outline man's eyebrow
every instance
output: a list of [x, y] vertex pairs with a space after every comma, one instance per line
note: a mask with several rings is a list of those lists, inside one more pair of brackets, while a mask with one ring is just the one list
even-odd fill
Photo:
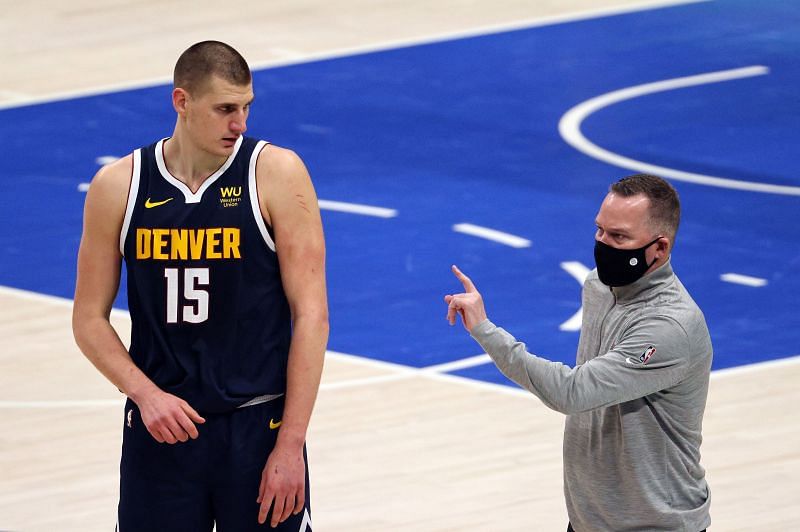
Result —
[[[230, 101], [222, 101], [217, 104], [219, 106], [239, 106], [238, 102]], [[255, 97], [251, 97], [246, 103], [242, 105], [243, 107], [251, 105], [255, 99]]]
[[595, 219], [595, 224], [598, 228], [602, 228], [606, 232], [623, 234], [628, 235], [632, 234], [630, 228], [625, 227], [607, 226], [603, 226]]

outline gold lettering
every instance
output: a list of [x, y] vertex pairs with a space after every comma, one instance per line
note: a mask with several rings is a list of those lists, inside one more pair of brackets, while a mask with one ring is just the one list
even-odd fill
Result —
[[149, 229], [137, 228], [136, 235], [136, 259], [146, 259], [150, 258], [150, 242], [151, 232]]
[[202, 258], [202, 252], [205, 233], [205, 229], [200, 229], [196, 230], [192, 229], [193, 230], [189, 230], [189, 234], [190, 256], [192, 260], [198, 260]]
[[136, 228], [136, 258], [142, 260], [146, 259], [159, 260], [241, 259], [241, 232], [239, 228], [223, 227], [198, 229], [165, 229], [155, 228], [151, 229], [141, 228]]
[[173, 260], [177, 259], [184, 260], [188, 258], [188, 229], [170, 229], [171, 250], [170, 257]]
[[240, 230], [237, 228], [223, 228], [223, 248], [224, 258], [228, 259], [232, 257], [237, 259], [241, 258], [239, 247], [240, 241]]
[[206, 259], [222, 259], [222, 254], [219, 249], [220, 243], [220, 237], [222, 232], [222, 228], [210, 228], [206, 230]]
[[168, 255], [163, 248], [169, 244], [169, 240], [166, 237], [170, 234], [168, 229], [152, 229], [153, 243], [153, 254], [152, 256], [154, 260], [164, 260], [168, 259]]
[[240, 186], [238, 187], [223, 187], [220, 189], [222, 198], [226, 198], [237, 197], [241, 196], [241, 191], [242, 187]]

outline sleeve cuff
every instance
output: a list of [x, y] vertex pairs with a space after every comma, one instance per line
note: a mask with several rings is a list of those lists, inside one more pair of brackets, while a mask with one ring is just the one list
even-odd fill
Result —
[[488, 318], [474, 326], [470, 331], [470, 335], [476, 340], [479, 341], [486, 336], [492, 332], [496, 327]]

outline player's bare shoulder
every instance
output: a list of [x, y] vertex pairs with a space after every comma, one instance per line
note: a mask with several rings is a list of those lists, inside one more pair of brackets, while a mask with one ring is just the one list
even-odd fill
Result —
[[256, 175], [259, 199], [263, 214], [268, 223], [274, 225], [274, 217], [278, 216], [283, 217], [305, 213], [315, 219], [320, 217], [316, 194], [308, 172], [301, 158], [292, 150], [270, 144], [266, 146], [259, 155], [256, 167]]
[[126, 200], [129, 190], [132, 176], [133, 160], [133, 156], [130, 154], [100, 168], [93, 178], [89, 187], [89, 193], [102, 197], [106, 200], [112, 200], [121, 195]]
[[257, 163], [257, 176], [260, 182], [306, 180], [310, 179], [305, 165], [299, 155], [290, 149], [271, 144], [267, 144], [259, 155]]
[[133, 164], [133, 156], [130, 154], [104, 166], [95, 174], [88, 189], [85, 208], [87, 215], [96, 214], [111, 223], [118, 220], [120, 224], [125, 211], [132, 178]]

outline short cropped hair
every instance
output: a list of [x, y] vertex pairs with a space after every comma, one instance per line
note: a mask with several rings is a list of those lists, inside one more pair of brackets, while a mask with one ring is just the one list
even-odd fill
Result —
[[609, 187], [609, 191], [623, 197], [628, 197], [642, 194], [650, 200], [648, 223], [653, 231], [669, 237], [673, 244], [679, 227], [681, 210], [679, 197], [676, 190], [665, 180], [657, 176], [646, 174], [636, 174], [625, 177], [614, 183]]
[[208, 80], [215, 75], [226, 81], [235, 85], [241, 86], [250, 84], [252, 80], [251, 72], [244, 58], [230, 45], [217, 41], [202, 41], [191, 46], [181, 54], [175, 66], [173, 79], [175, 88], [181, 87], [191, 93], [202, 93]]

